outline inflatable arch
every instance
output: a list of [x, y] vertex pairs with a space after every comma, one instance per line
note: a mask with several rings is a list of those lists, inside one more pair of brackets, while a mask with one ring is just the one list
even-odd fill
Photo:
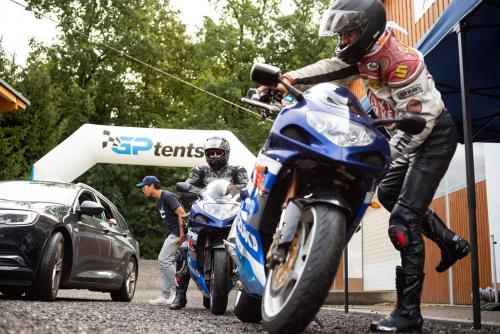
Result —
[[203, 148], [204, 143], [207, 138], [213, 136], [223, 136], [230, 142], [231, 150], [229, 164], [242, 165], [249, 173], [253, 168], [255, 157], [238, 139], [232, 132], [223, 130], [190, 130], [124, 127], [103, 125], [85, 124], [33, 165], [30, 180], [37, 180], [71, 182], [77, 178], [97, 163], [128, 164], [135, 165], [188, 167], [206, 164]]

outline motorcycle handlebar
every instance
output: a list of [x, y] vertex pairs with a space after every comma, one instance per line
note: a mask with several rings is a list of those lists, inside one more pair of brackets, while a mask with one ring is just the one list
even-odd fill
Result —
[[278, 113], [283, 109], [277, 106], [268, 104], [260, 101], [245, 97], [242, 97], [240, 101], [247, 104], [260, 108], [267, 110], [273, 113]]

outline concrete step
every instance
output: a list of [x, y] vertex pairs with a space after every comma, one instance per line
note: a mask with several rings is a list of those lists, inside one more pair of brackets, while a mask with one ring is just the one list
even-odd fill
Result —
[[[396, 290], [389, 290], [387, 291], [375, 291], [353, 292], [349, 292], [349, 305], [371, 305], [390, 302], [393, 303], [396, 301]], [[344, 304], [344, 291], [337, 291], [331, 290], [325, 301], [324, 305], [339, 305]]]

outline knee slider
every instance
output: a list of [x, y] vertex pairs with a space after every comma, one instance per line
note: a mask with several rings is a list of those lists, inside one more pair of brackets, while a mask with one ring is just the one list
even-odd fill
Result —
[[406, 226], [400, 222], [398, 222], [392, 223], [391, 221], [388, 231], [389, 237], [393, 245], [398, 251], [405, 251], [409, 243], [408, 232]]
[[421, 220], [417, 214], [411, 210], [397, 203], [392, 210], [390, 220], [388, 232], [392, 243], [397, 250], [404, 251], [412, 241], [416, 241], [420, 232], [420, 220]]

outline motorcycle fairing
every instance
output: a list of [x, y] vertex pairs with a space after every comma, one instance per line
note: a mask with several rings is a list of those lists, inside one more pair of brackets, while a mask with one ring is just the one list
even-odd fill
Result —
[[191, 276], [195, 281], [195, 282], [202, 293], [205, 297], [210, 297], [209, 289], [206, 285], [203, 275], [201, 274], [202, 272], [197, 262], [197, 261], [192, 258], [192, 252], [188, 252], [188, 256], [187, 258], [188, 262], [188, 266]]

